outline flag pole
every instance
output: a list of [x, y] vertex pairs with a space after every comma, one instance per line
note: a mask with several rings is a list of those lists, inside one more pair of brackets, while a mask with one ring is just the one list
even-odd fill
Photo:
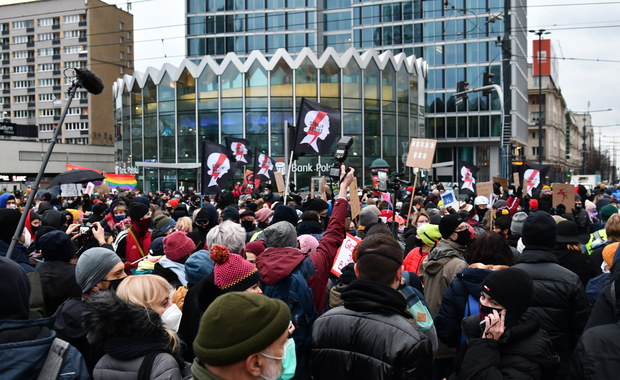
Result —
[[286, 205], [287, 203], [287, 199], [289, 187], [290, 174], [293, 155], [294, 157], [294, 152], [290, 151], [289, 142], [289, 124], [288, 120], [284, 120], [284, 146], [285, 162], [287, 162], [287, 169], [285, 183], [284, 197], [283, 204]]
[[413, 185], [413, 191], [412, 191], [410, 200], [408, 213], [407, 216], [407, 221], [406, 225], [410, 225], [410, 218], [412, 209], [413, 201], [415, 195], [415, 191], [417, 184], [419, 172], [419, 168], [414, 168], [415, 175]]

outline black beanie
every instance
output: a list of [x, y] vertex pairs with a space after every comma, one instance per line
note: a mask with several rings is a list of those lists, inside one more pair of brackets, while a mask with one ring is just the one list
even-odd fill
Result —
[[65, 232], [56, 230], [45, 233], [37, 240], [43, 257], [45, 261], [63, 261], [67, 262], [70, 261], [74, 254], [74, 248], [70, 238]]
[[463, 221], [463, 219], [457, 214], [450, 214], [441, 218], [439, 225], [439, 230], [441, 234], [444, 239], [448, 239], [450, 236]]
[[10, 244], [14, 233], [17, 228], [21, 215], [20, 211], [16, 209], [0, 209], [0, 226], [3, 226], [0, 229], [0, 240], [8, 244]]
[[0, 293], [2, 304], [0, 311], [0, 320], [23, 320], [28, 319], [29, 311], [30, 283], [25, 272], [21, 267], [13, 261], [4, 257], [0, 257], [0, 278], [3, 278], [0, 282]]
[[296, 211], [293, 207], [286, 205], [280, 205], [275, 208], [272, 220], [270, 224], [272, 225], [280, 221], [286, 221], [290, 223], [294, 226], [297, 226], [298, 220], [298, 216]]
[[551, 215], [543, 211], [537, 211], [531, 213], [526, 219], [523, 224], [522, 233], [522, 240], [526, 248], [534, 247], [547, 248], [552, 248], [556, 242], [556, 236], [557, 224]]
[[301, 210], [302, 211], [312, 210], [315, 211], [319, 213], [323, 211], [328, 209], [328, 203], [324, 200], [320, 198], [314, 198], [307, 201], [302, 205]]
[[140, 202], [134, 202], [130, 204], [127, 214], [131, 219], [131, 220], [136, 221], [142, 219], [149, 211], [149, 207], [144, 204]]
[[501, 305], [508, 311], [518, 317], [522, 316], [529, 306], [533, 295], [533, 283], [531, 277], [523, 270], [516, 268], [508, 268], [495, 271], [488, 276], [484, 281], [482, 285], [481, 291], [487, 294]]

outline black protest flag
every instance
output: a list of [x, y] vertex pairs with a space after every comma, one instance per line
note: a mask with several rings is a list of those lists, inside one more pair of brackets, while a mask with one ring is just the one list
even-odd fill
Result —
[[461, 192], [469, 190], [472, 194], [476, 192], [476, 187], [475, 187], [477, 180], [477, 174], [480, 168], [476, 166], [472, 163], [467, 161], [463, 161], [459, 160], [458, 164], [460, 176], [459, 179], [459, 187], [461, 190]]
[[521, 179], [522, 186], [524, 191], [531, 197], [538, 197], [540, 188], [544, 184], [544, 180], [550, 167], [547, 165], [532, 164], [528, 163], [524, 163], [522, 166]]
[[273, 180], [274, 178], [273, 172], [275, 168], [275, 161], [265, 153], [261, 152], [258, 148], [255, 148], [255, 152], [254, 173], [254, 180], [255, 184], [259, 185], [262, 181]]
[[237, 165], [244, 164], [248, 164], [248, 159], [250, 155], [249, 145], [249, 141], [245, 139], [233, 137], [225, 137], [226, 146], [229, 150], [233, 160], [237, 162]]
[[235, 165], [230, 158], [230, 150], [223, 146], [211, 141], [203, 140], [202, 175], [202, 190], [203, 194], [213, 194], [218, 193], [221, 189], [231, 177], [235, 170]]
[[257, 180], [255, 180], [254, 176], [254, 172], [251, 170], [246, 170], [245, 172], [241, 190], [243, 194], [250, 194], [254, 193], [254, 191], [258, 186]]
[[302, 98], [298, 116], [297, 127], [294, 141], [293, 150], [294, 158], [306, 154], [322, 156], [330, 154], [333, 149], [333, 145], [340, 133], [341, 127], [341, 117], [340, 112], [332, 108], [310, 100]]

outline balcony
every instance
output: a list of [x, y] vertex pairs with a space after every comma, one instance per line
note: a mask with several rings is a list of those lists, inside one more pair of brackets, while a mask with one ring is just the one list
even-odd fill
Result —
[[52, 57], [53, 60], [60, 60], [60, 54], [54, 54]]
[[52, 75], [57, 76], [61, 74], [62, 73], [58, 70], [54, 70], [52, 73]]
[[88, 115], [80, 115], [80, 119], [83, 120], [88, 120]]
[[10, 79], [10, 75], [8, 74], [4, 74], [3, 76], [2, 74], [2, 79], [4, 80], [8, 80]]
[[61, 90], [61, 86], [53, 86], [53, 91], [59, 91]]
[[88, 104], [88, 99], [86, 98], [81, 98], [83, 99], [79, 99], [79, 103], [82, 104]]
[[35, 76], [35, 73], [33, 72], [28, 72], [27, 75], [28, 78], [31, 78]]
[[10, 104], [8, 103], [4, 103], [3, 106], [4, 109], [8, 109], [10, 108]]
[[29, 87], [27, 90], [28, 93], [33, 93], [35, 92], [35, 88], [33, 87]]
[[60, 29], [60, 24], [56, 24], [52, 25], [52, 30], [56, 30]]
[[29, 41], [28, 43], [27, 41], [26, 47], [34, 47], [34, 41]]
[[87, 57], [87, 53], [86, 52], [82, 52], [77, 55], [81, 58], [85, 58]]
[[27, 59], [27, 63], [34, 63], [35, 59], [34, 57], [28, 57]]
[[26, 32], [29, 33], [34, 33], [34, 27], [30, 27], [26, 29]]
[[79, 37], [78, 41], [81, 42], [87, 42], [87, 38], [85, 37]]
[[9, 44], [2, 44], [1, 47], [3, 50], [9, 49]]
[[85, 27], [87, 26], [87, 22], [85, 21], [80, 21], [78, 24], [79, 27]]
[[58, 45], [60, 44], [60, 40], [56, 39], [54, 40], [52, 40], [52, 44], [54, 45]]
[[0, 33], [3, 35], [8, 35], [9, 34], [9, 30], [4, 30]]
[[8, 60], [3, 60], [2, 63], [2, 65], [9, 65], [10, 61]]
[[87, 130], [80, 130], [80, 135], [82, 136], [86, 135], [87, 136], [89, 135], [89, 131]]
[[30, 103], [27, 103], [27, 107], [29, 108], [33, 108], [36, 107], [36, 103], [32, 102], [28, 102]]
[[55, 115], [54, 117], [53, 115], [53, 120], [55, 121], [59, 121], [60, 119], [60, 115]]
[[8, 88], [4, 88], [3, 90], [3, 94], [8, 94], [10, 93], [10, 89]]

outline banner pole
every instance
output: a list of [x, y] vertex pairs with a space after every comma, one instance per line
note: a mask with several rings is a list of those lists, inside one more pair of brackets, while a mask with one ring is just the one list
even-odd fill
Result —
[[419, 172], [419, 168], [414, 168], [415, 174], [413, 185], [413, 192], [412, 190], [409, 206], [407, 217], [407, 221], [406, 225], [410, 225], [410, 218], [412, 209], [413, 201], [415, 195], [415, 191], [417, 184]]

